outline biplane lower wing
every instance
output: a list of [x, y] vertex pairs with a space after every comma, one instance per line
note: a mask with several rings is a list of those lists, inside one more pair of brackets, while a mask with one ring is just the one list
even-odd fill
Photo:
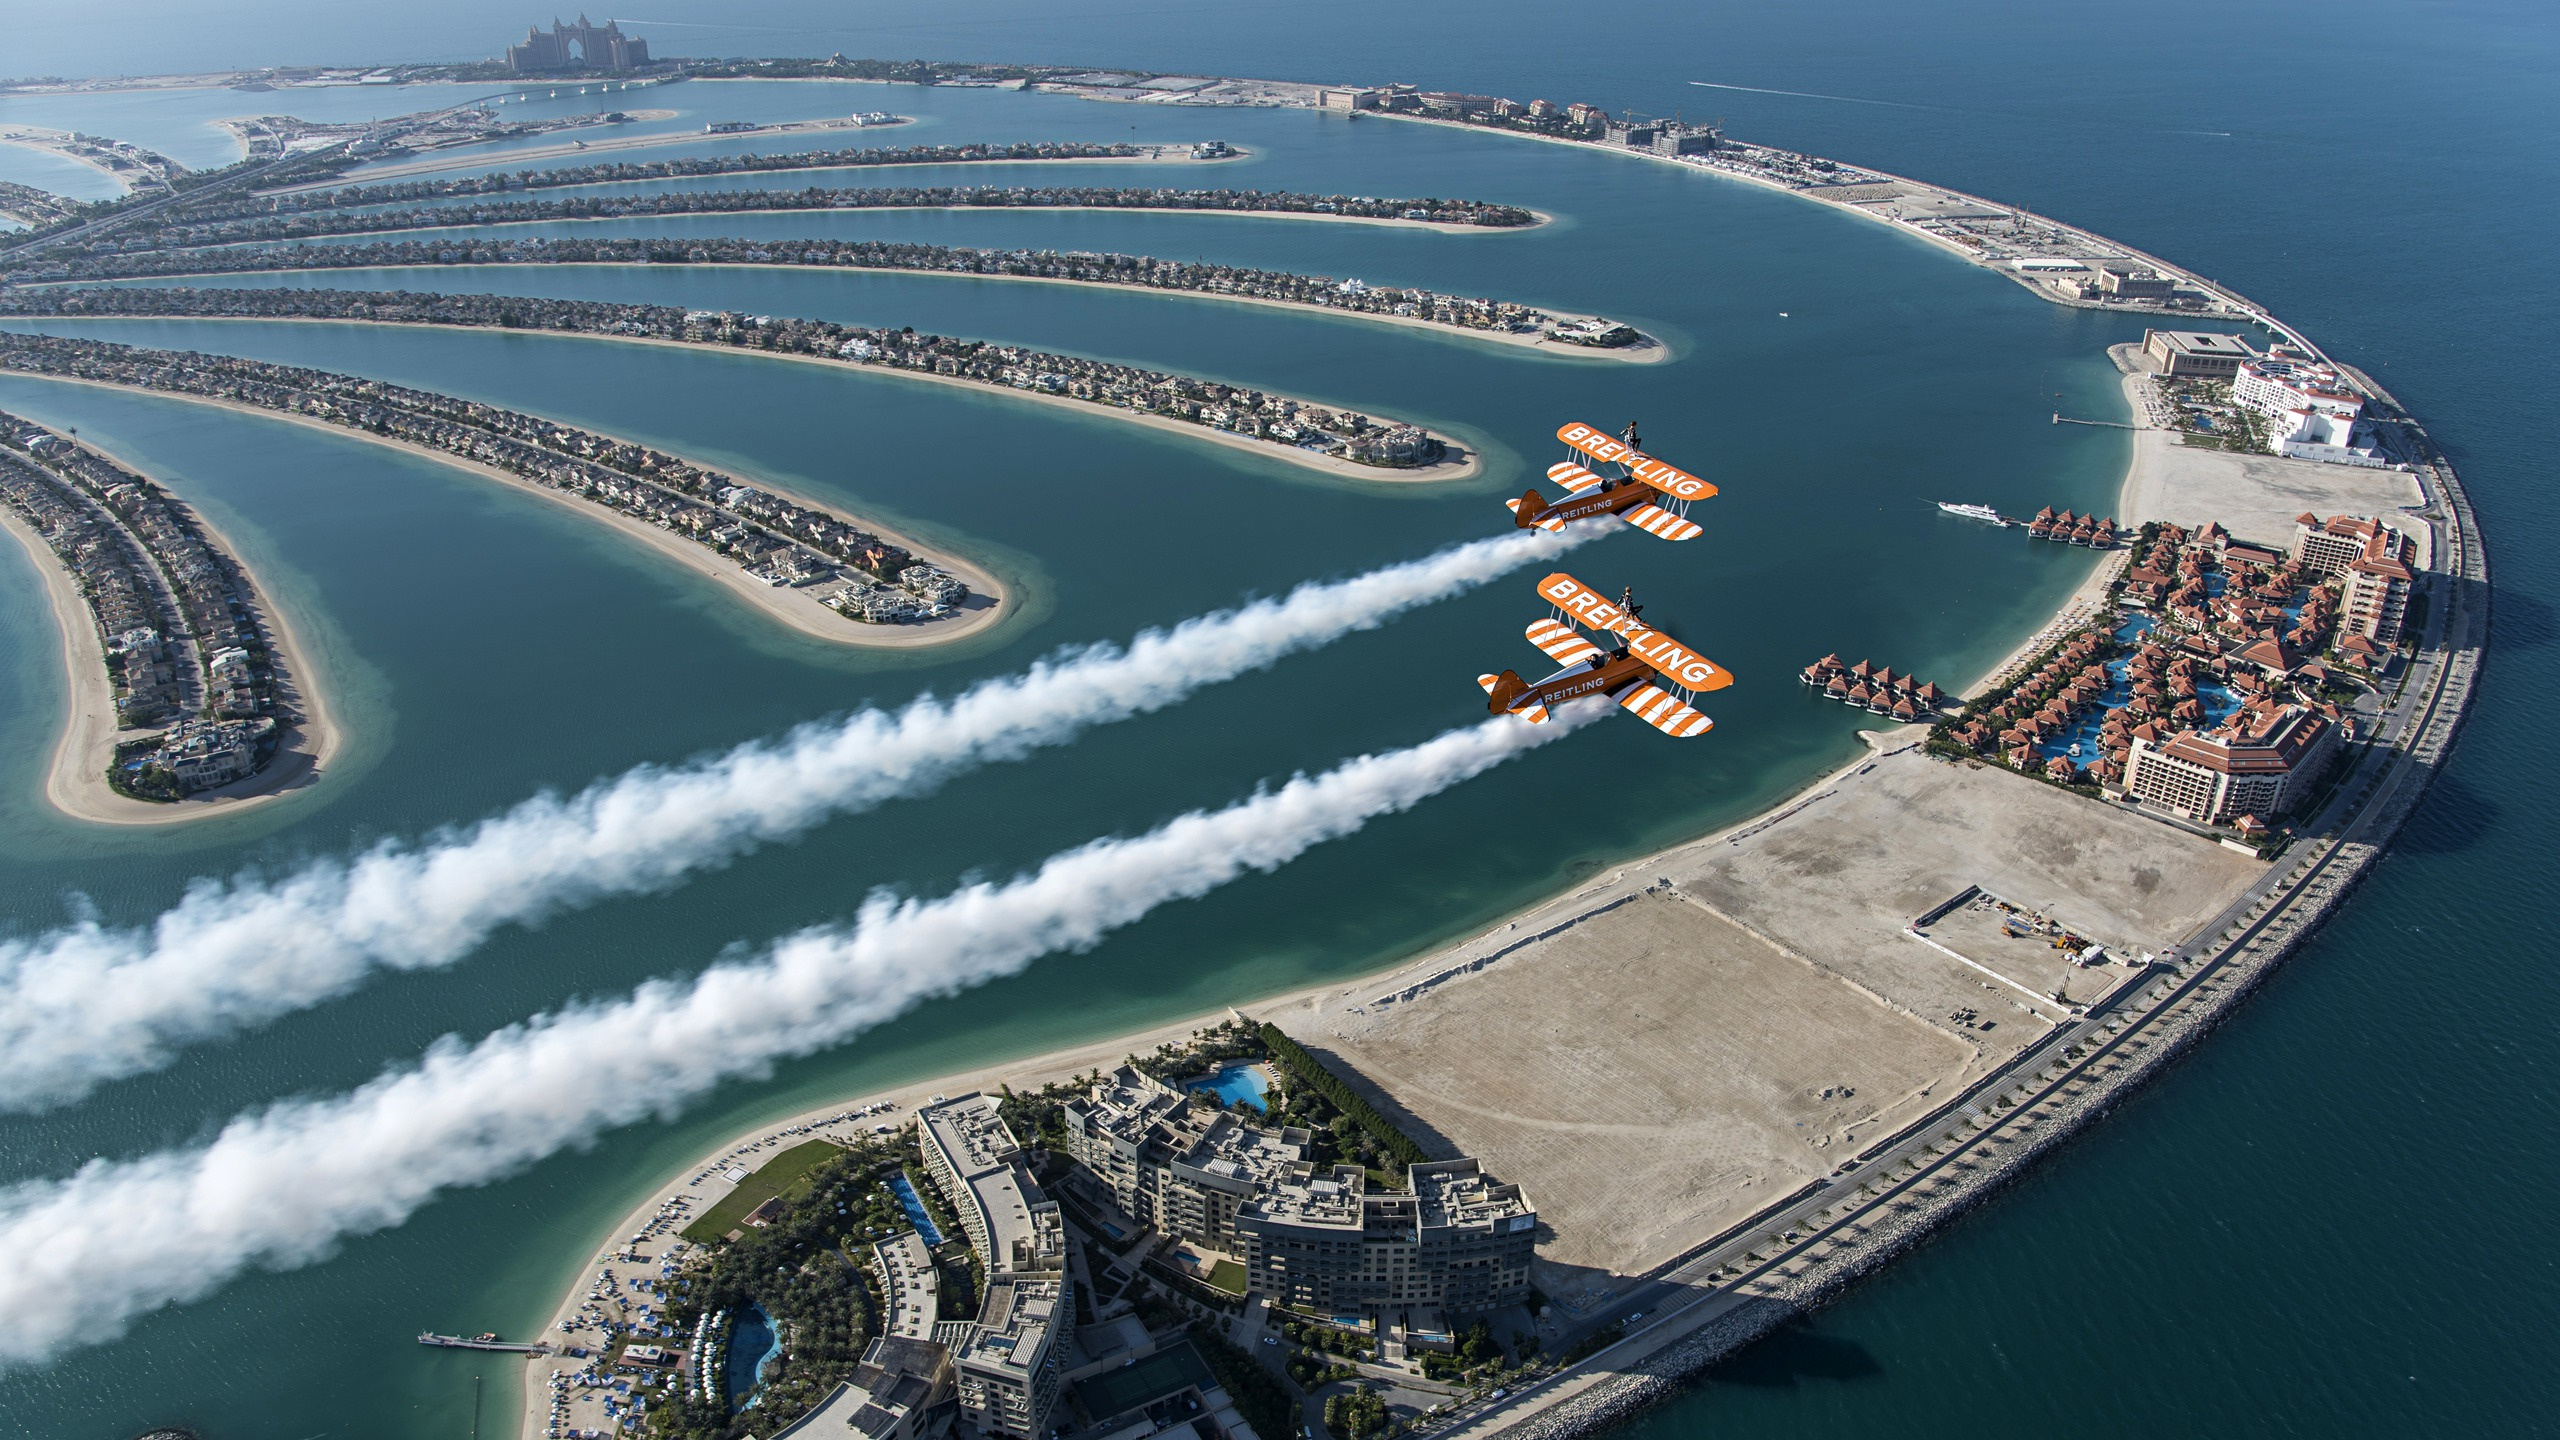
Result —
[[1685, 541], [1702, 533], [1702, 527], [1680, 516], [1651, 503], [1645, 503], [1621, 513], [1620, 518], [1629, 524], [1666, 541]]
[[1622, 695], [1617, 699], [1620, 707], [1662, 732], [1675, 738], [1690, 738], [1712, 729], [1712, 720], [1673, 694], [1652, 683], [1642, 683]]

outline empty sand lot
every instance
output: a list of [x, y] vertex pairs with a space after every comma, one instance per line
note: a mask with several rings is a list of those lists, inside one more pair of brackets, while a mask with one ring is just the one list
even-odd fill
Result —
[[1892, 1132], [2042, 1035], [2064, 1007], [2037, 999], [2068, 975], [2075, 1001], [2131, 978], [2124, 968], [2074, 971], [2044, 941], [2000, 940], [1996, 916], [1958, 911], [1930, 931], [1961, 954], [1970, 945], [2022, 991], [1975, 970], [1907, 934], [1912, 920], [1971, 885], [2049, 913], [2079, 934], [2130, 954], [2176, 942], [2227, 904], [2264, 867], [2202, 839], [2000, 770], [1939, 762], [1907, 748], [1827, 781], [1795, 812], [1657, 856], [1488, 936], [1377, 979], [1272, 1006], [1262, 1013], [1340, 1069], [1438, 1153], [1473, 1155], [1527, 1190], [1544, 1223], [1537, 1282], [1548, 1295], [1579, 1310], [1643, 1269], [1716, 1234]]
[[1831, 975], [1672, 895], [1640, 897], [1419, 1001], [1330, 1016], [1328, 1026], [1303, 1041], [1361, 1074], [1457, 1152], [1485, 1157], [1503, 1179], [1524, 1185], [1555, 1233], [1541, 1245], [1541, 1289], [1568, 1301], [1578, 1290], [1567, 1271], [1628, 1272], [1710, 1234], [1837, 1164], [1833, 1147], [1966, 1069], [1975, 1047], [1883, 1006]]

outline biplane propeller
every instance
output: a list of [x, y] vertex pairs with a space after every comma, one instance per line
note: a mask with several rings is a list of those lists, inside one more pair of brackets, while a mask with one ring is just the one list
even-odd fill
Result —
[[[1555, 614], [1529, 624], [1525, 637], [1563, 668], [1534, 685], [1510, 670], [1478, 677], [1493, 714], [1515, 713], [1535, 723], [1547, 720], [1551, 706], [1593, 694], [1605, 695], [1647, 723], [1675, 738], [1690, 738], [1710, 731], [1713, 722], [1694, 707], [1697, 695], [1731, 685], [1733, 675], [1661, 631], [1642, 622], [1630, 591], [1615, 604], [1562, 571], [1539, 582], [1539, 594], [1555, 607]], [[1585, 637], [1576, 626], [1585, 627], [1615, 644], [1606, 646]]]
[[1610, 468], [1612, 473], [1602, 473], [1573, 458], [1550, 467], [1547, 475], [1569, 493], [1550, 503], [1534, 485], [1519, 499], [1506, 501], [1519, 528], [1535, 527], [1557, 532], [1573, 520], [1612, 513], [1629, 524], [1665, 540], [1683, 541], [1702, 533], [1702, 528], [1687, 517], [1689, 503], [1716, 495], [1715, 485], [1643, 453], [1636, 445], [1635, 426], [1630, 424], [1622, 440], [1579, 421], [1561, 427], [1556, 436], [1590, 463]]

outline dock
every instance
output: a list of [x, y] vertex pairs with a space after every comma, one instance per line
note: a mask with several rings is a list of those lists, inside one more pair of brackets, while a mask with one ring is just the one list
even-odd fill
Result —
[[417, 1342], [424, 1346], [522, 1354], [530, 1357], [550, 1354], [550, 1346], [540, 1342], [525, 1343], [501, 1341], [493, 1332], [473, 1337], [426, 1332], [419, 1335]]

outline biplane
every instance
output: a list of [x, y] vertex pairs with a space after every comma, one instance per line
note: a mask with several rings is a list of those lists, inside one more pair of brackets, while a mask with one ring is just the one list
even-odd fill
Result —
[[[1581, 457], [1550, 466], [1547, 475], [1569, 493], [1551, 503], [1533, 485], [1521, 498], [1507, 501], [1518, 528], [1536, 527], [1556, 532], [1573, 520], [1610, 513], [1659, 538], [1681, 542], [1702, 533], [1702, 527], [1686, 518], [1689, 503], [1716, 495], [1715, 485], [1643, 453], [1637, 446], [1632, 423], [1621, 440], [1586, 424], [1576, 421], [1560, 428], [1556, 436]], [[1606, 475], [1582, 461], [1611, 469]]]
[[[1563, 668], [1534, 685], [1510, 670], [1478, 677], [1493, 714], [1515, 713], [1533, 722], [1544, 722], [1552, 705], [1594, 694], [1606, 695], [1632, 714], [1674, 738], [1689, 738], [1711, 730], [1713, 722], [1693, 706], [1698, 694], [1730, 686], [1733, 676], [1689, 647], [1641, 621], [1630, 591], [1614, 604], [1566, 573], [1558, 572], [1539, 582], [1539, 594], [1554, 606], [1555, 614], [1529, 624], [1525, 637]], [[1583, 636], [1577, 624], [1617, 643], [1610, 649]]]

